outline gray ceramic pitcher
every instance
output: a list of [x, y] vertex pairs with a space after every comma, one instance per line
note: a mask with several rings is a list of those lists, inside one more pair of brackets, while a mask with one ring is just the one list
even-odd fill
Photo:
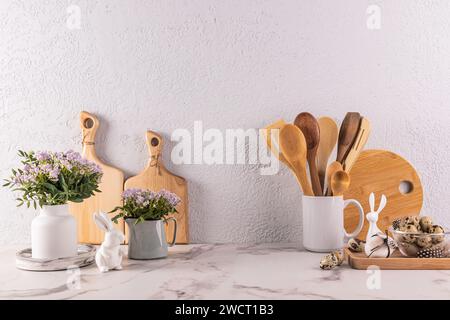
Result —
[[[129, 233], [128, 256], [130, 259], [141, 260], [164, 258], [168, 256], [168, 247], [174, 245], [176, 240], [177, 222], [175, 218], [169, 218], [165, 220], [157, 220], [145, 221], [135, 224], [137, 219], [127, 219], [125, 220], [129, 228]], [[168, 244], [166, 238], [165, 226], [169, 221], [173, 221], [175, 225], [173, 239], [172, 243]]]

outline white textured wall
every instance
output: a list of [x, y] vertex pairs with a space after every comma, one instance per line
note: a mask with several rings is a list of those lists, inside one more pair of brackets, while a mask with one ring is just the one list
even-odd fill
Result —
[[[129, 176], [136, 173], [145, 165], [147, 154], [143, 137], [146, 129], [161, 131], [167, 138], [176, 127], [192, 129], [194, 120], [202, 120], [206, 128], [245, 128], [260, 127], [280, 117], [290, 120], [301, 110], [341, 119], [348, 110], [360, 111], [372, 121], [374, 131], [368, 146], [393, 150], [403, 155], [417, 167], [425, 187], [425, 212], [449, 223], [450, 197], [446, 187], [449, 181], [450, 113], [450, 2], [446, 0], [347, 1], [293, 1], [129, 0], [17, 1], [1, 0], [0, 6], [0, 175], [6, 177], [11, 167], [17, 163], [17, 149], [81, 149], [77, 114], [83, 109], [99, 114], [103, 123], [98, 143], [99, 154], [109, 162], [124, 169]], [[298, 241], [301, 235], [300, 200], [295, 180], [284, 167], [278, 176], [260, 177], [257, 166], [175, 166], [169, 163], [167, 167], [190, 180], [191, 239], [196, 242]], [[0, 192], [0, 243], [27, 242], [33, 212], [16, 209], [12, 194], [3, 188]], [[369, 30], [366, 26], [366, 7], [374, 3], [381, 7], [381, 30]], [[66, 7], [72, 3], [81, 7], [81, 30], [69, 30], [66, 25]]]

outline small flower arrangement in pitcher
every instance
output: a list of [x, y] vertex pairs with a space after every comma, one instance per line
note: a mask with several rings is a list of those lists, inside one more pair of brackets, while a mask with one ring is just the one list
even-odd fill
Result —
[[[132, 259], [144, 260], [168, 257], [168, 246], [174, 246], [176, 240], [177, 220], [173, 217], [167, 217], [173, 213], [177, 213], [176, 207], [182, 200], [175, 194], [166, 190], [162, 190], [158, 192], [153, 192], [149, 190], [137, 189], [128, 189], [123, 194], [123, 206], [115, 208], [111, 213], [121, 211], [112, 220], [117, 223], [118, 219], [123, 218], [129, 227], [129, 234], [128, 257]], [[170, 245], [167, 244], [165, 226], [169, 221], [173, 221], [174, 227], [173, 236]]]
[[136, 219], [135, 224], [143, 223], [143, 221], [156, 220], [160, 220], [165, 218], [170, 214], [177, 213], [176, 207], [182, 200], [175, 194], [166, 190], [162, 190], [158, 192], [154, 192], [149, 190], [137, 189], [129, 189], [124, 191], [122, 198], [123, 198], [123, 207], [117, 207], [109, 213], [121, 212], [112, 219], [116, 224], [120, 218], [129, 219]]

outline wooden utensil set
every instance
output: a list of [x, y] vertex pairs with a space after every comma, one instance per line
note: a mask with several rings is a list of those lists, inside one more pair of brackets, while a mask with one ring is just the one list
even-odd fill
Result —
[[[99, 120], [93, 115], [83, 111], [80, 116], [81, 126], [83, 138], [83, 156], [99, 165], [103, 171], [102, 181], [99, 187], [101, 192], [79, 204], [70, 204], [70, 211], [75, 217], [78, 224], [78, 239], [80, 243], [100, 244], [103, 240], [103, 233], [95, 225], [92, 216], [93, 212], [109, 212], [117, 206], [121, 205], [121, 197], [124, 189], [135, 188], [146, 189], [158, 192], [163, 189], [173, 192], [181, 198], [181, 202], [177, 207], [177, 213], [176, 218], [178, 223], [176, 244], [185, 244], [189, 242], [188, 223], [188, 204], [187, 183], [184, 178], [174, 175], [166, 169], [162, 161], [162, 152], [163, 140], [161, 136], [153, 132], [148, 131], [146, 136], [150, 157], [147, 168], [137, 176], [132, 177], [125, 181], [123, 172], [106, 164], [100, 160], [95, 151], [95, 137], [100, 124]], [[166, 228], [167, 238], [171, 240], [173, 237], [173, 225], [169, 224]], [[116, 227], [122, 231], [127, 231], [123, 222], [120, 222]]]
[[[360, 202], [366, 213], [370, 211], [367, 200], [372, 192], [385, 195], [389, 200], [389, 206], [386, 207], [377, 223], [378, 227], [385, 231], [397, 219], [407, 215], [419, 215], [423, 204], [423, 189], [417, 172], [409, 162], [395, 153], [385, 150], [363, 150], [371, 132], [370, 121], [356, 112], [347, 113], [339, 129], [334, 120], [328, 117], [323, 117], [316, 120], [311, 114], [303, 112], [296, 117], [293, 124], [288, 124], [283, 120], [279, 120], [265, 128], [267, 143], [272, 153], [293, 172], [305, 196], [342, 196], [346, 199], [355, 199]], [[383, 269], [449, 269], [449, 258], [435, 259], [431, 258], [421, 259], [405, 258], [397, 252], [390, 258], [369, 258], [363, 253], [354, 253], [347, 248], [345, 252], [351, 268], [366, 270], [368, 266], [375, 265]], [[354, 230], [360, 222], [360, 214], [356, 207], [349, 206], [344, 209], [344, 225], [346, 230]], [[357, 238], [364, 239], [369, 229], [366, 223]], [[329, 159], [337, 144], [336, 160], [329, 163]]]
[[[272, 153], [294, 173], [303, 192], [307, 196], [342, 196], [350, 186], [350, 171], [364, 147], [370, 134], [370, 122], [357, 112], [349, 112], [345, 117], [339, 130], [335, 121], [328, 117], [315, 118], [311, 113], [303, 112], [295, 117], [294, 124], [288, 124], [283, 120], [279, 120], [265, 128], [267, 144]], [[329, 159], [334, 149], [337, 143], [337, 160], [329, 164]], [[309, 179], [307, 173], [309, 167]]]

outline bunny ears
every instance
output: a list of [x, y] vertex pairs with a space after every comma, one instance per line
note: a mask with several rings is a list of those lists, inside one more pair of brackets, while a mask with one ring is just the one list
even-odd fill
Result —
[[383, 194], [381, 197], [380, 205], [379, 206], [377, 210], [375, 210], [375, 194], [373, 193], [371, 193], [369, 197], [369, 203], [371, 212], [375, 212], [379, 214], [385, 207], [387, 203], [387, 199], [385, 195]]
[[114, 227], [113, 228], [113, 223], [107, 214], [103, 212], [98, 212], [100, 213], [94, 213], [93, 216], [94, 220], [96, 224], [101, 230], [106, 232], [108, 231], [112, 231]]

